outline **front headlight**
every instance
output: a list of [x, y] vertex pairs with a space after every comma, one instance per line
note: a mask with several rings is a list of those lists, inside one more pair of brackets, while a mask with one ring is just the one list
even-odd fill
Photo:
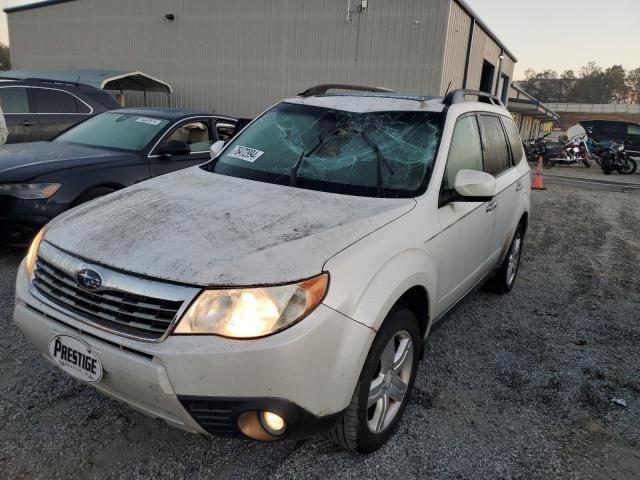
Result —
[[316, 277], [293, 284], [279, 286], [221, 290], [213, 289], [203, 291], [181, 319], [173, 334], [208, 334], [245, 339], [265, 336], [280, 331], [307, 316], [324, 298], [328, 285], [328, 274], [324, 273]]
[[0, 195], [8, 195], [23, 199], [47, 199], [54, 195], [60, 188], [63, 185], [59, 183], [35, 183], [31, 184], [0, 184]]
[[34, 238], [29, 248], [28, 253], [26, 259], [26, 268], [29, 279], [33, 278], [32, 277], [35, 262], [40, 244], [45, 232], [45, 228], [42, 228]]

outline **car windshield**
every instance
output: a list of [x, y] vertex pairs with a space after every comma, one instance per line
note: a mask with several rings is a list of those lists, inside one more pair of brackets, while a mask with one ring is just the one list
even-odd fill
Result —
[[220, 157], [202, 168], [226, 175], [317, 190], [364, 196], [409, 197], [421, 193], [426, 187], [440, 139], [442, 114], [431, 112], [399, 111], [357, 113], [285, 102], [271, 109], [231, 142]]
[[143, 149], [169, 122], [165, 119], [151, 117], [144, 115], [129, 113], [117, 113], [107, 112], [95, 116], [83, 122], [63, 133], [53, 141], [57, 143], [70, 143], [103, 148], [110, 148], [128, 151], [137, 151]]

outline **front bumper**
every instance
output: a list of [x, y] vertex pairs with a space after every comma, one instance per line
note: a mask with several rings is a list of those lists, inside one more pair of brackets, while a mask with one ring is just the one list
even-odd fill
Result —
[[55, 202], [50, 199], [38, 199], [28, 200], [20, 199], [7, 195], [0, 195], [0, 245], [27, 245], [42, 227], [55, 217], [68, 209], [69, 205]]
[[124, 338], [76, 320], [54, 306], [44, 303], [32, 295], [23, 262], [18, 272], [16, 292], [15, 322], [32, 345], [51, 361], [47, 344], [52, 336], [62, 334], [72, 335], [85, 341], [99, 357], [104, 369], [103, 379], [94, 386], [98, 389], [154, 417], [160, 418], [172, 425], [193, 432], [232, 435], [240, 435], [236, 420], [247, 409], [266, 409], [278, 413], [287, 421], [287, 432], [283, 438], [305, 437], [330, 428], [341, 411], [348, 406], [367, 354], [375, 335], [374, 331], [323, 305], [302, 321], [288, 329], [271, 336], [255, 340], [233, 340], [212, 336], [169, 336], [163, 342], [153, 343]]

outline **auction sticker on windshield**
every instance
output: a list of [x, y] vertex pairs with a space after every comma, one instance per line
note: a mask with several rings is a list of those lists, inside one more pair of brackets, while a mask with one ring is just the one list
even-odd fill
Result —
[[139, 123], [143, 123], [156, 126], [163, 122], [162, 121], [162, 120], [146, 117], [138, 117], [135, 121]]
[[256, 161], [264, 152], [259, 150], [244, 146], [238, 145], [229, 152], [227, 156], [250, 162]]
[[49, 351], [55, 363], [66, 372], [78, 379], [88, 382], [97, 382], [102, 379], [103, 371], [102, 364], [97, 356], [90, 346], [83, 341], [68, 335], [56, 335], [49, 341]]

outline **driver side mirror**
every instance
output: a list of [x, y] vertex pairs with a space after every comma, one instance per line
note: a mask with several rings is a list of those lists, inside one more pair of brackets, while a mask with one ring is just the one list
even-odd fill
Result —
[[210, 148], [210, 155], [211, 159], [213, 159], [217, 157], [222, 150], [225, 144], [225, 141], [219, 140], [212, 144]]
[[455, 178], [454, 185], [455, 191], [461, 196], [470, 201], [489, 201], [495, 196], [496, 186], [496, 182], [495, 177], [485, 172], [465, 169], [458, 171]]
[[189, 144], [185, 142], [177, 141], [172, 140], [161, 146], [158, 152], [160, 155], [171, 156], [177, 155], [178, 156], [185, 155], [189, 155], [191, 152], [191, 148]]

